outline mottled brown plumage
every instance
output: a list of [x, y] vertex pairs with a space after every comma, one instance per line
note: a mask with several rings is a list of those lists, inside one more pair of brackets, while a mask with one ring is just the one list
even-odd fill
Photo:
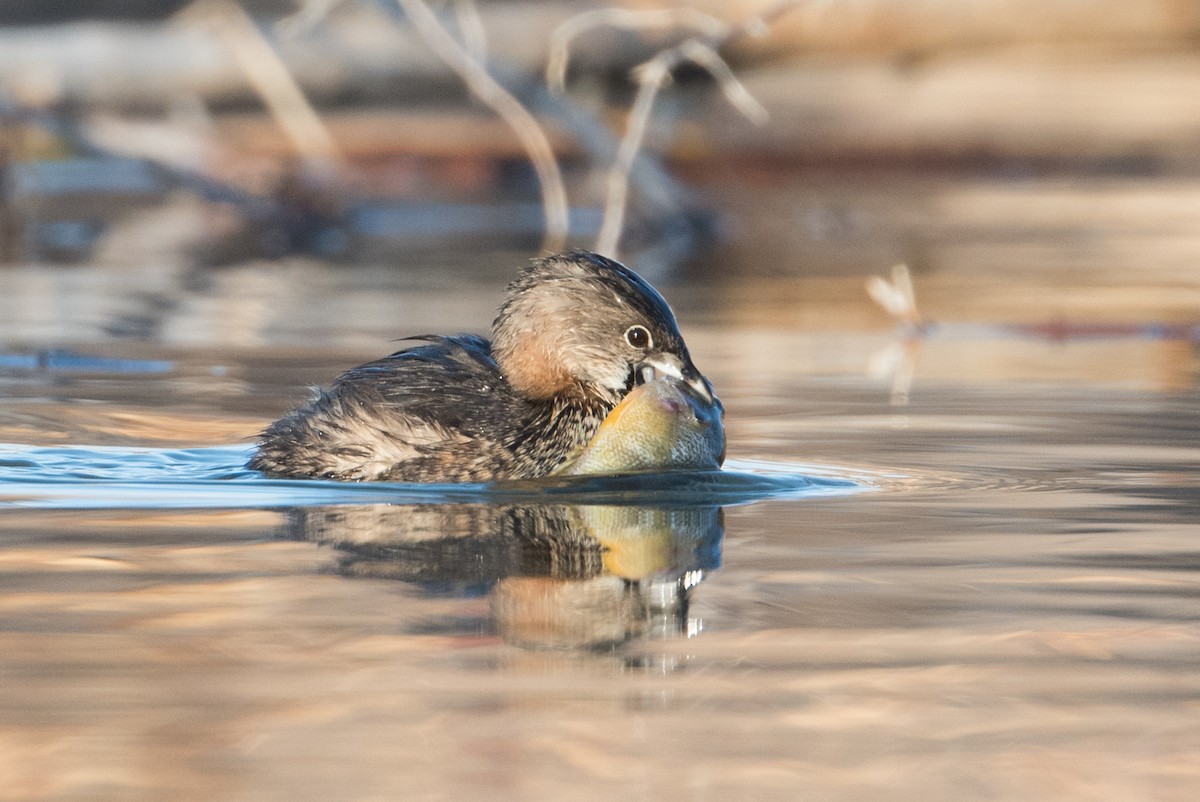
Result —
[[606, 416], [635, 384], [654, 375], [674, 375], [709, 397], [712, 388], [694, 367], [669, 306], [649, 284], [620, 264], [588, 252], [575, 252], [534, 261], [509, 287], [492, 328], [492, 341], [476, 335], [416, 338], [426, 343], [350, 370], [306, 404], [267, 428], [248, 467], [272, 476], [423, 482], [534, 478], [548, 475], [592, 436]]

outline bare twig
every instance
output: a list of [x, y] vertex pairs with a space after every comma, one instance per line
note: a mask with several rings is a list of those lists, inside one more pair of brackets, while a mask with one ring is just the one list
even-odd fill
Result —
[[891, 401], [892, 405], [906, 405], [908, 401], [915, 373], [917, 359], [927, 329], [918, 308], [911, 275], [906, 265], [898, 264], [892, 267], [891, 280], [878, 276], [873, 276], [865, 283], [868, 296], [873, 300], [899, 324], [902, 338], [887, 345], [872, 360], [870, 368], [872, 375], [883, 377], [892, 376]]
[[546, 83], [555, 91], [564, 91], [570, 45], [580, 35], [601, 26], [635, 30], [666, 30], [689, 29], [703, 36], [716, 37], [725, 33], [730, 26], [713, 16], [691, 8], [636, 10], [610, 8], [584, 12], [573, 16], [557, 27], [551, 36], [550, 53], [546, 69]]
[[[602, 226], [595, 247], [600, 252], [615, 255], [623, 228], [628, 196], [629, 173], [644, 140], [654, 102], [659, 92], [670, 83], [672, 71], [685, 62], [694, 63], [710, 73], [732, 105], [754, 122], [761, 124], [766, 121], [767, 110], [751, 96], [719, 54], [720, 49], [736, 38], [747, 35], [761, 35], [777, 17], [802, 5], [806, 0], [789, 0], [777, 3], [761, 13], [732, 26], [721, 24], [719, 31], [705, 38], [691, 38], [679, 45], [660, 52], [654, 58], [634, 69], [633, 75], [639, 86], [617, 157], [609, 172], [606, 182], [607, 195]], [[565, 72], [565, 61], [561, 69]]]
[[343, 4], [347, 0], [295, 0], [297, 7], [295, 11], [277, 20], [274, 27], [277, 33], [284, 38], [300, 36], [314, 30], [326, 20], [335, 8]]
[[898, 264], [892, 268], [890, 281], [878, 276], [873, 276], [866, 282], [866, 289], [869, 296], [874, 301], [897, 322], [914, 330], [920, 330], [923, 324], [921, 316], [916, 303], [915, 292], [910, 273], [906, 265]]
[[762, 106], [736, 77], [728, 64], [713, 47], [701, 41], [693, 39], [679, 45], [689, 60], [704, 68], [714, 79], [729, 103], [755, 124], [764, 125], [770, 119], [766, 108]]
[[628, 118], [625, 134], [621, 141], [617, 156], [606, 177], [606, 198], [602, 225], [594, 247], [597, 252], [617, 257], [617, 249], [624, 223], [624, 214], [628, 199], [629, 173], [643, 141], [657, 94], [669, 78], [669, 73], [663, 65], [652, 61], [641, 70], [642, 79]]
[[473, 60], [482, 65], [487, 63], [488, 55], [486, 31], [476, 3], [472, 0], [455, 0], [454, 5], [455, 18], [464, 47]]
[[296, 149], [312, 166], [327, 170], [343, 165], [343, 156], [331, 134], [272, 45], [241, 6], [227, 0], [206, 0], [192, 11], [210, 24], [225, 38], [243, 71]]
[[439, 57], [460, 76], [474, 95], [502, 118], [519, 137], [534, 167], [542, 190], [545, 225], [543, 248], [549, 251], [560, 251], [565, 244], [568, 228], [568, 203], [562, 177], [555, 154], [545, 133], [535, 118], [515, 97], [490, 75], [484, 65], [474, 58], [447, 30], [437, 16], [423, 0], [395, 0], [413, 26]]

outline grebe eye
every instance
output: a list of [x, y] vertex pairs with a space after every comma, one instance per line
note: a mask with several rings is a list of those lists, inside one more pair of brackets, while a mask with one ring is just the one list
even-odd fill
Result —
[[645, 327], [639, 325], [635, 325], [630, 327], [626, 330], [624, 335], [626, 340], [629, 345], [635, 348], [647, 348], [652, 346], [652, 339], [650, 333]]

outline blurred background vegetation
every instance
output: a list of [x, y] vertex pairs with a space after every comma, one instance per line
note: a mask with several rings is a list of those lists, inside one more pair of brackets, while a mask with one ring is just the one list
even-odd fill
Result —
[[[600, 232], [609, 179], [639, 86], [635, 67], [690, 39], [709, 45], [736, 78], [718, 81], [703, 63], [679, 59], [655, 100], [631, 173], [619, 254], [653, 276], [688, 267], [738, 276], [874, 274], [905, 261], [919, 277], [952, 263], [957, 272], [1077, 274], [1075, 282], [1130, 284], [1128, 254], [1143, 246], [1157, 249], [1146, 270], [1169, 272], [1173, 287], [1198, 252], [1200, 155], [1200, 3], [1189, 0], [908, 0], [721, 1], [446, 0], [429, 4], [448, 33], [539, 120], [561, 168], [570, 205], [569, 244], [590, 247]], [[343, 262], [403, 262], [414, 254], [501, 248], [536, 254], [545, 232], [539, 179], [519, 134], [471, 92], [394, 0], [92, 0], [0, 5], [0, 250], [7, 262], [131, 261], [153, 247], [207, 266], [299, 255]], [[544, 75], [559, 27], [580, 15], [609, 9], [572, 39], [565, 92], [550, 92]], [[763, 120], [728, 102], [731, 88], [767, 112]], [[1176, 300], [1191, 316], [1195, 297]]]

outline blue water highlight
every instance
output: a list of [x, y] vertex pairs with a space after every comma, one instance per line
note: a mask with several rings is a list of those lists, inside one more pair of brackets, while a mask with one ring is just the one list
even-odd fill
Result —
[[328, 480], [271, 479], [244, 467], [253, 447], [243, 445], [180, 449], [86, 446], [45, 447], [0, 443], [0, 509], [222, 509], [283, 508], [345, 504], [428, 504], [451, 503], [593, 504], [664, 506], [724, 506], [750, 503], [764, 499], [818, 497], [851, 494], [872, 488], [870, 479], [826, 467], [731, 460], [722, 471], [709, 471], [566, 477], [512, 482], [427, 484], [382, 482], [351, 483]]

